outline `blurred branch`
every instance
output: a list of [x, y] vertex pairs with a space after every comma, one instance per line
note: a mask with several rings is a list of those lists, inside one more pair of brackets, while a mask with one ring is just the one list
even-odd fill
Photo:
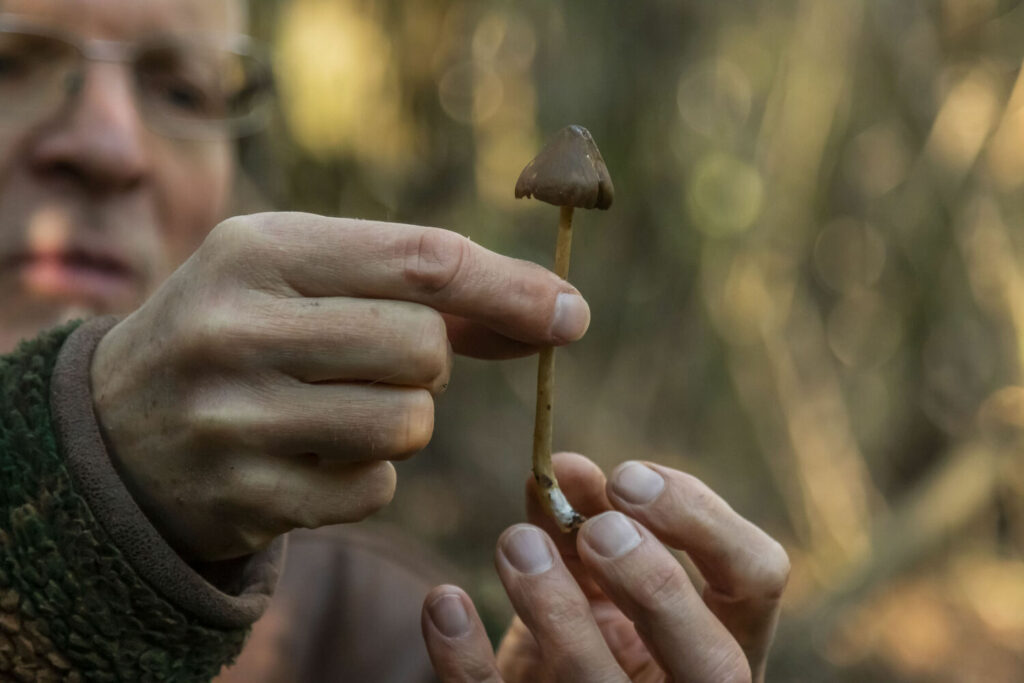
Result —
[[872, 535], [872, 554], [869, 559], [848, 571], [825, 596], [813, 613], [817, 615], [831, 614], [835, 617], [843, 608], [860, 599], [873, 587], [935, 554], [992, 503], [998, 482], [997, 457], [991, 448], [981, 442], [971, 442], [950, 453], [945, 460], [931, 475], [912, 490], [890, 516], [878, 520]]
[[[815, 575], [826, 576], [868, 551], [869, 505], [874, 492], [866, 465], [855, 439], [818, 310], [806, 302], [805, 287], [794, 261], [779, 256], [777, 264], [747, 257], [741, 252], [735, 256], [733, 270], [741, 266], [746, 273], [724, 289], [747, 289], [735, 297], [740, 303], [753, 297], [767, 305], [753, 308], [760, 319], [746, 324], [756, 329], [754, 346], [733, 348], [729, 360], [739, 392], [757, 430], [781, 495], [786, 499], [793, 526], [807, 547]], [[759, 144], [766, 195], [773, 198], [755, 232], [769, 256], [782, 244], [807, 246], [816, 232], [815, 198], [822, 190], [822, 175], [828, 139], [844, 119], [842, 95], [850, 83], [853, 60], [849, 59], [861, 30], [862, 4], [848, 1], [823, 3], [809, 0], [798, 5], [791, 50], [771, 93]], [[771, 396], [772, 408], [764, 407], [764, 397]], [[726, 315], [742, 315], [745, 311], [725, 311]]]
[[1012, 338], [1009, 353], [1005, 354], [1010, 366], [1004, 379], [1007, 384], [1019, 383], [1024, 362], [1024, 279], [1018, 266], [1012, 241], [997, 204], [990, 196], [981, 193], [969, 204], [957, 230], [958, 245], [968, 271], [973, 296], [981, 309], [987, 311], [1004, 334]]
[[803, 613], [782, 622], [778, 641], [781, 651], [799, 661], [812, 661], [821, 657], [821, 650], [849, 609], [865, 598], [872, 590], [941, 552], [993, 503], [1000, 479], [999, 454], [981, 440], [970, 442], [949, 453], [944, 462], [904, 498], [903, 502], [889, 516], [876, 521], [872, 535], [872, 555], [835, 577], [831, 587], [820, 596], [817, 602]]

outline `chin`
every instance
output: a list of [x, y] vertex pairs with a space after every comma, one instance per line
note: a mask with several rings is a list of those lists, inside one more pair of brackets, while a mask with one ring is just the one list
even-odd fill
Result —
[[137, 305], [134, 301], [130, 304], [123, 300], [101, 300], [78, 297], [59, 297], [27, 293], [20, 296], [0, 298], [0, 355], [14, 350], [20, 341], [33, 338], [45, 331], [77, 319], [86, 319], [108, 314], [125, 315], [131, 312]]
[[58, 320], [57, 324], [77, 318], [87, 318], [105, 315], [127, 315], [141, 304], [136, 296], [100, 297], [78, 293], [70, 293], [34, 292], [30, 297], [34, 308], [49, 319]]

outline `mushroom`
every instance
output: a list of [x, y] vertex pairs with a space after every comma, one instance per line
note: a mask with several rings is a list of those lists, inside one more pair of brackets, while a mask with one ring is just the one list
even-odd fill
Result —
[[[518, 179], [515, 188], [515, 198], [532, 197], [561, 207], [555, 259], [555, 273], [563, 279], [567, 278], [570, 259], [573, 214], [575, 208], [609, 209], [613, 199], [613, 186], [605, 163], [589, 131], [577, 124], [562, 129], [524, 169]], [[552, 440], [552, 415], [554, 380], [554, 348], [541, 349], [539, 356], [537, 395], [533, 449], [533, 471], [541, 504], [547, 514], [554, 519], [562, 531], [567, 532], [579, 527], [586, 518], [574, 510], [559, 487], [551, 462]]]

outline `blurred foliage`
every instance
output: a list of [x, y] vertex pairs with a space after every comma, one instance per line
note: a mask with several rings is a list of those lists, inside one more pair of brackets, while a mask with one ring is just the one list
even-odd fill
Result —
[[[1011, 681], [1024, 672], [1024, 466], [1022, 461], [1024, 330], [1024, 78], [1024, 5], [1012, 0], [751, 0], [747, 2], [471, 0], [291, 0], [253, 5], [254, 32], [276, 48], [281, 114], [271, 133], [244, 142], [242, 159], [256, 187], [276, 206], [305, 211], [444, 226], [494, 250], [551, 265], [557, 216], [553, 207], [511, 198], [517, 174], [550, 134], [570, 122], [587, 126], [601, 147], [617, 187], [611, 212], [580, 213], [571, 277], [592, 304], [593, 322], [586, 339], [558, 354], [555, 447], [583, 451], [607, 468], [631, 458], [658, 460], [699, 476], [791, 550], [794, 568], [770, 678], [777, 680]], [[494, 539], [520, 517], [531, 444], [535, 359], [490, 364], [463, 359], [439, 404], [435, 440], [426, 453], [401, 466], [397, 499], [386, 514], [466, 568], [466, 584], [497, 633], [510, 612], [490, 565]]]

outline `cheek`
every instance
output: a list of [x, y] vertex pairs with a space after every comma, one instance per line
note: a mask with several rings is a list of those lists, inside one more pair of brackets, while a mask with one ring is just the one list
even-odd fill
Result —
[[160, 222], [163, 227], [162, 239], [170, 270], [174, 269], [190, 256], [214, 226], [224, 218], [229, 202], [234, 170], [234, 153], [229, 143], [222, 143], [176, 149], [176, 154], [163, 156], [166, 161], [160, 168], [156, 184], [159, 195]]

